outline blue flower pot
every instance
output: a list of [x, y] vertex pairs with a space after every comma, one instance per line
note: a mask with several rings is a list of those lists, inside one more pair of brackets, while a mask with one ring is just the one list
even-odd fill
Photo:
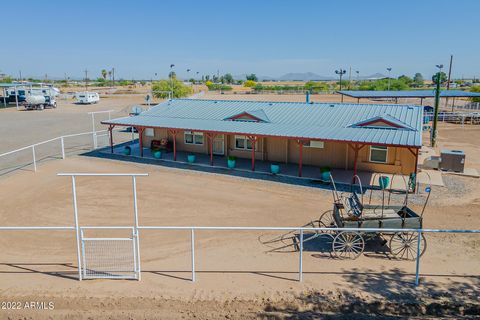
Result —
[[270, 165], [271, 173], [274, 174], [278, 174], [280, 171], [280, 166], [277, 164], [272, 164]]
[[157, 150], [158, 151], [154, 151], [153, 153], [153, 157], [157, 159], [161, 159], [162, 155], [162, 152]]
[[235, 168], [236, 164], [236, 160], [233, 160], [229, 159], [228, 158], [227, 163], [228, 168], [232, 169]]
[[194, 163], [196, 160], [196, 156], [194, 155], [188, 155], [187, 157], [187, 161], [190, 163]]
[[331, 172], [329, 171], [325, 171], [321, 172], [321, 180], [324, 182], [330, 182], [330, 178]]
[[131, 148], [130, 146], [126, 146], [124, 149], [123, 154], [126, 155], [130, 155], [131, 153]]
[[381, 189], [385, 189], [388, 188], [390, 182], [390, 178], [387, 176], [380, 176], [379, 179], [379, 185]]

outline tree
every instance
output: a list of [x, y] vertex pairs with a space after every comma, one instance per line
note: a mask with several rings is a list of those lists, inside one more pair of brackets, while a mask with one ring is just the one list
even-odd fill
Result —
[[173, 71], [171, 71], [168, 76], [170, 80], [171, 79], [176, 79], [176, 73]]
[[251, 80], [246, 80], [243, 85], [245, 86], [243, 87], [251, 87], [249, 88], [255, 87], [257, 83], [255, 81]]
[[[478, 92], [476, 93], [480, 92], [480, 85], [476, 85], [476, 86], [471, 87], [470, 92]], [[470, 99], [472, 100], [470, 101], [475, 102], [480, 102], [480, 98], [478, 97], [474, 97]]]
[[235, 82], [234, 81], [232, 74], [228, 73], [224, 75], [224, 79], [227, 84], [231, 84]]
[[152, 86], [152, 92], [154, 97], [159, 98], [168, 98], [173, 88], [173, 98], [179, 98], [184, 97], [190, 95], [193, 91], [191, 87], [178, 80], [175, 77], [171, 80], [162, 80], [154, 82]]
[[[447, 76], [445, 72], [440, 72], [440, 82], [441, 84], [446, 82], [447, 80]], [[435, 83], [437, 83], [437, 74], [439, 73], [437, 73], [432, 76], [432, 81]]]
[[424, 85], [424, 79], [422, 74], [420, 73], [415, 73], [413, 80], [414, 85], [418, 87], [420, 87]]
[[405, 75], [401, 75], [403, 76], [398, 77], [398, 80], [402, 82], [408, 86], [411, 86], [413, 82], [413, 80], [409, 77]]
[[246, 80], [250, 80], [253, 81], [258, 82], [258, 78], [257, 78], [256, 74], [252, 74], [254, 73], [247, 75], [246, 76]]
[[102, 69], [101, 72], [102, 77], [105, 81], [106, 80], [108, 72], [104, 69]]

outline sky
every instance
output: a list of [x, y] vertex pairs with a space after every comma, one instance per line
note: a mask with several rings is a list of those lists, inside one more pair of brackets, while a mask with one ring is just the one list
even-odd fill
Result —
[[193, 75], [231, 73], [235, 75], [249, 73], [277, 77], [290, 72], [313, 72], [323, 76], [335, 76], [334, 71], [339, 68], [355, 71], [364, 76], [375, 73], [387, 74], [386, 68], [392, 67], [391, 76], [422, 74], [427, 78], [434, 74], [436, 63], [448, 66], [450, 55], [454, 55], [452, 78], [480, 77], [480, 25], [478, 21], [480, 1], [474, 0], [371, 1], [367, 0], [317, 1], [258, 0], [228, 1], [175, 1], [119, 0], [45, 1], [23, 0], [19, 6], [13, 2], [8, 6], [17, 7], [21, 15], [11, 13], [2, 15], [3, 43], [0, 47], [0, 72], [17, 77], [20, 70], [23, 77], [37, 77], [62, 78], [66, 75], [72, 78], [82, 78], [86, 68], [91, 79], [100, 76], [101, 69], [115, 68], [116, 78], [133, 79], [167, 78], [171, 63], [179, 77], [189, 78]]

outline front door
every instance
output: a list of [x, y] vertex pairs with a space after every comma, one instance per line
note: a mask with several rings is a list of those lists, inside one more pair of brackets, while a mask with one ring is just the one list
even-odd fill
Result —
[[224, 135], [218, 135], [214, 138], [213, 143], [213, 154], [218, 155], [224, 155]]

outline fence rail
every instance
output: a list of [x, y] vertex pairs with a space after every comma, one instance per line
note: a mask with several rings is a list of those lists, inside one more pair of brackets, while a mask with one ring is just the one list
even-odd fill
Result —
[[[91, 145], [91, 150], [98, 148], [99, 142], [98, 144], [99, 138], [108, 136], [108, 130], [98, 130], [96, 131], [84, 132], [80, 133], [64, 135], [43, 141], [0, 154], [0, 160], [5, 157], [11, 155], [17, 154], [23, 151], [27, 150], [31, 150], [31, 158], [33, 167], [35, 172], [37, 171], [37, 163], [40, 161], [37, 159], [38, 149], [39, 146], [58, 141], [61, 152], [62, 159], [66, 159], [66, 153], [65, 140], [71, 138], [83, 136], [92, 136], [92, 142], [87, 144]], [[121, 132], [121, 130], [112, 130], [115, 132]]]
[[[413, 229], [381, 228], [343, 228], [321, 227], [248, 227], [226, 226], [131, 226], [75, 226], [54, 226], [50, 227], [46, 226], [39, 227], [35, 226], [12, 227], [4, 226], [0, 226], [0, 231], [50, 230], [63, 230], [74, 231], [78, 229], [84, 230], [87, 229], [103, 229], [118, 230], [122, 229], [139, 230], [190, 230], [191, 260], [191, 278], [192, 282], [196, 282], [195, 255], [195, 232], [204, 230], [217, 231], [298, 231], [299, 234], [298, 281], [303, 281], [303, 254], [304, 232], [336, 232], [347, 231], [360, 233], [365, 232], [392, 233], [397, 232], [413, 232], [418, 234], [415, 279], [415, 285], [419, 286], [420, 262], [420, 251], [421, 235], [424, 233], [441, 233], [464, 234], [480, 234], [480, 230], [456, 229]], [[137, 241], [137, 256], [135, 257], [138, 262], [138, 280], [140, 280], [140, 259], [138, 243]], [[92, 240], [109, 240], [117, 238], [92, 238]], [[134, 233], [139, 241], [139, 236], [138, 231]], [[81, 272], [80, 261], [79, 263], [79, 275]], [[83, 279], [80, 274], [79, 280]]]

